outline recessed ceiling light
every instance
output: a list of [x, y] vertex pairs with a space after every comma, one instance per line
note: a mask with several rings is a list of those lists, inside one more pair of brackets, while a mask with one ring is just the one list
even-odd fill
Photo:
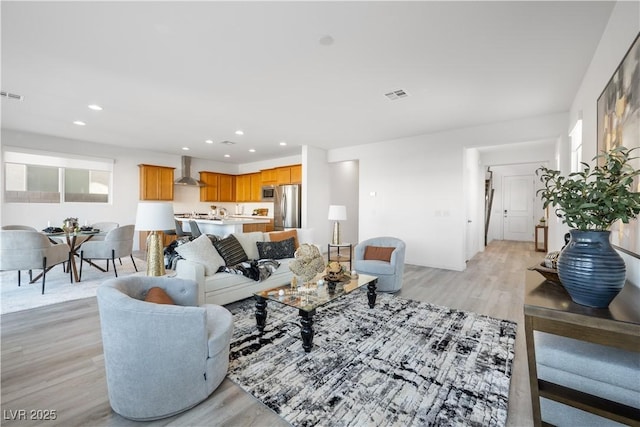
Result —
[[288, 145], [287, 144], [285, 141], [281, 141], [279, 144], [279, 145], [284, 146]]
[[72, 123], [79, 126], [85, 126], [86, 124], [86, 123], [82, 121], [77, 120]]
[[209, 139], [208, 139], [204, 141], [208, 144], [213, 144], [214, 142], [213, 140]]
[[182, 150], [187, 151], [189, 150], [189, 147], [182, 147]]
[[232, 157], [228, 154], [225, 154], [224, 156], [225, 158], [229, 158]]
[[252, 149], [247, 150], [252, 153], [255, 153], [256, 151], [256, 150], [252, 148]]
[[88, 108], [95, 111], [102, 111], [103, 109], [102, 107], [96, 104], [92, 104], [88, 105]]
[[237, 135], [244, 135], [244, 132], [241, 130], [236, 130], [235, 133]]

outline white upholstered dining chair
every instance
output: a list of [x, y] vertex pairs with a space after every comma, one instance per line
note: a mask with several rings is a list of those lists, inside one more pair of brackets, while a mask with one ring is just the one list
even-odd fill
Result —
[[95, 260], [100, 259], [107, 260], [107, 267], [110, 260], [116, 277], [118, 277], [115, 261], [115, 259], [127, 256], [129, 255], [137, 272], [137, 267], [133, 255], [134, 224], [114, 228], [104, 236], [104, 240], [90, 240], [83, 243], [80, 248], [80, 279], [81, 281], [83, 265], [85, 260]]
[[[55, 266], [69, 261], [70, 251], [69, 246], [64, 243], [55, 244], [51, 242], [47, 236], [41, 232], [30, 230], [0, 230], [0, 271], [7, 271], [18, 270], [18, 286], [21, 286], [21, 270], [35, 270], [42, 269], [42, 295], [45, 290], [46, 273]], [[71, 283], [74, 280], [69, 269]]]

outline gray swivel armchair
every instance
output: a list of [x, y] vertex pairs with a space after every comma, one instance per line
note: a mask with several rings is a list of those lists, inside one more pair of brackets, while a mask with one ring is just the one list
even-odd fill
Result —
[[[384, 292], [396, 292], [400, 290], [402, 286], [404, 267], [405, 252], [406, 246], [403, 240], [393, 237], [377, 237], [362, 241], [354, 248], [354, 268], [359, 273], [369, 274], [378, 277], [377, 290]], [[377, 259], [366, 259], [365, 253], [375, 253], [375, 251], [367, 252], [367, 246], [375, 248], [396, 248], [391, 252], [389, 261]]]
[[137, 268], [133, 256], [134, 225], [124, 225], [126, 226], [117, 227], [108, 232], [104, 237], [104, 240], [90, 240], [82, 244], [80, 248], [80, 259], [81, 257], [79, 278], [81, 281], [84, 261], [87, 260], [106, 259], [108, 268], [108, 261], [111, 261], [114, 271], [116, 277], [118, 277], [116, 268], [115, 259], [129, 255], [137, 272]]
[[[68, 262], [70, 255], [70, 247], [65, 243], [55, 244], [50, 241], [46, 235], [37, 231], [27, 230], [0, 230], [0, 271], [5, 271], [18, 270], [18, 286], [21, 286], [21, 270], [31, 270], [42, 269], [42, 294], [44, 294], [45, 288], [46, 274], [50, 269], [59, 264]], [[74, 281], [69, 268], [70, 278], [70, 282]]]
[[[228, 371], [230, 341], [233, 328], [233, 319], [231, 313], [221, 306], [215, 305], [196, 306], [198, 296], [197, 283], [192, 280], [173, 278], [138, 276], [128, 276], [109, 280], [98, 286], [97, 297], [100, 317], [109, 400], [114, 411], [126, 418], [143, 421], [169, 417], [189, 409], [205, 399], [221, 384]], [[157, 304], [143, 301], [151, 287], [161, 287], [177, 305]]]

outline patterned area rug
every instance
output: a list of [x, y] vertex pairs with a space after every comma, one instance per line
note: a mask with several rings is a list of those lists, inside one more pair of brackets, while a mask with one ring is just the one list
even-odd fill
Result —
[[454, 425], [503, 426], [506, 420], [516, 331], [516, 323], [405, 299], [387, 294], [379, 294], [375, 309], [368, 309], [366, 291], [361, 289], [318, 310], [314, 318], [314, 346], [309, 354], [302, 350], [298, 310], [269, 301], [267, 325], [262, 337], [257, 332], [254, 313], [254, 301], [250, 299], [226, 306], [234, 315], [234, 334], [231, 345], [229, 378], [253, 395], [294, 426], [399, 426]]
[[[95, 268], [89, 267], [85, 264], [83, 268], [82, 281], [77, 283], [70, 283], [68, 273], [63, 272], [62, 265], [56, 266], [46, 274], [45, 295], [41, 295], [42, 279], [30, 285], [27, 271], [22, 271], [22, 285], [18, 287], [17, 271], [6, 271], [0, 272], [0, 314], [4, 314], [48, 305], [65, 301], [74, 300], [96, 296], [97, 287], [104, 281], [115, 277], [111, 267], [108, 272], [102, 272]], [[124, 257], [121, 266], [117, 260], [116, 265], [119, 277], [136, 273], [130, 257]], [[146, 272], [146, 262], [135, 257], [135, 264], [139, 272]], [[97, 261], [98, 265], [105, 266], [105, 261]], [[43, 270], [36, 270], [36, 275]]]

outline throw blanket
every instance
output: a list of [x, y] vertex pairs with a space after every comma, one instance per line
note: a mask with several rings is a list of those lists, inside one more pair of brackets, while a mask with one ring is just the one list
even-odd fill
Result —
[[278, 261], [271, 259], [263, 259], [259, 260], [251, 260], [243, 262], [234, 266], [222, 266], [218, 271], [234, 274], [240, 274], [255, 281], [262, 281], [267, 279], [272, 273], [276, 271], [280, 264]]

